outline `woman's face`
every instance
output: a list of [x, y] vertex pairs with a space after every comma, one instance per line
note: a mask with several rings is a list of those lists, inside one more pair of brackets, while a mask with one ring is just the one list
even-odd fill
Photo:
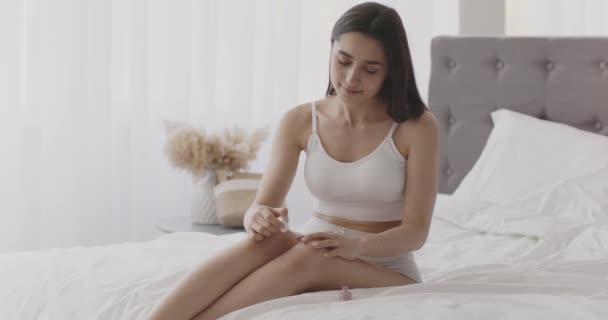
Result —
[[376, 97], [382, 87], [387, 74], [387, 60], [382, 43], [377, 40], [357, 32], [349, 32], [342, 35], [334, 41], [331, 54], [330, 65], [330, 81], [335, 89], [338, 97], [346, 101], [356, 101], [372, 99]]

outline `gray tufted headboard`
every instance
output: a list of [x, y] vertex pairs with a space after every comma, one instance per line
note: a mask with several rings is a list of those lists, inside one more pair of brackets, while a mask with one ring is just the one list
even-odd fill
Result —
[[563, 123], [586, 130], [608, 135], [608, 38], [590, 37], [579, 38], [555, 37], [548, 38], [534, 37], [464, 37], [440, 36], [432, 39], [431, 52], [432, 62], [428, 105], [440, 124], [439, 192], [451, 194], [474, 164], [482, 150], [492, 127], [490, 113], [499, 108], [506, 108], [552, 121]]

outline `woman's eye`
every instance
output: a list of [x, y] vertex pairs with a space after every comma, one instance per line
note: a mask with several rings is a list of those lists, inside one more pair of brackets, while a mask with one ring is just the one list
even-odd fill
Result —
[[[338, 63], [341, 65], [345, 66], [350, 65], [350, 61], [344, 61], [340, 59], [337, 59]], [[377, 73], [379, 71], [377, 70], [370, 70], [366, 69], [365, 71], [369, 74], [372, 75]]]

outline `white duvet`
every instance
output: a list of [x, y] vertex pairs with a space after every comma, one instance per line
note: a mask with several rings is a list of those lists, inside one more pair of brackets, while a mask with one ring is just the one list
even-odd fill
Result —
[[[231, 313], [222, 319], [537, 319], [608, 319], [608, 184], [597, 174], [572, 179], [509, 203], [498, 204], [471, 201], [443, 195], [439, 195], [429, 238], [423, 249], [415, 253], [425, 283], [410, 286], [353, 290], [353, 301], [338, 302], [338, 291], [315, 292], [269, 301]], [[245, 235], [239, 234], [216, 236], [200, 233], [175, 233], [162, 236], [154, 241], [82, 248], [57, 249], [40, 252], [26, 252], [0, 255], [0, 319], [142, 319], [166, 292], [192, 267]]]

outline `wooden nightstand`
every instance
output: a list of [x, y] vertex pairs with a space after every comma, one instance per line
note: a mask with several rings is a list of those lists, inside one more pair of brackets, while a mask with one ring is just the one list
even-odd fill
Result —
[[189, 217], [172, 217], [161, 219], [155, 223], [155, 227], [159, 230], [163, 232], [169, 233], [176, 232], [203, 232], [218, 235], [234, 233], [241, 232], [245, 232], [244, 228], [227, 228], [220, 225], [211, 225], [195, 224], [191, 223]]

